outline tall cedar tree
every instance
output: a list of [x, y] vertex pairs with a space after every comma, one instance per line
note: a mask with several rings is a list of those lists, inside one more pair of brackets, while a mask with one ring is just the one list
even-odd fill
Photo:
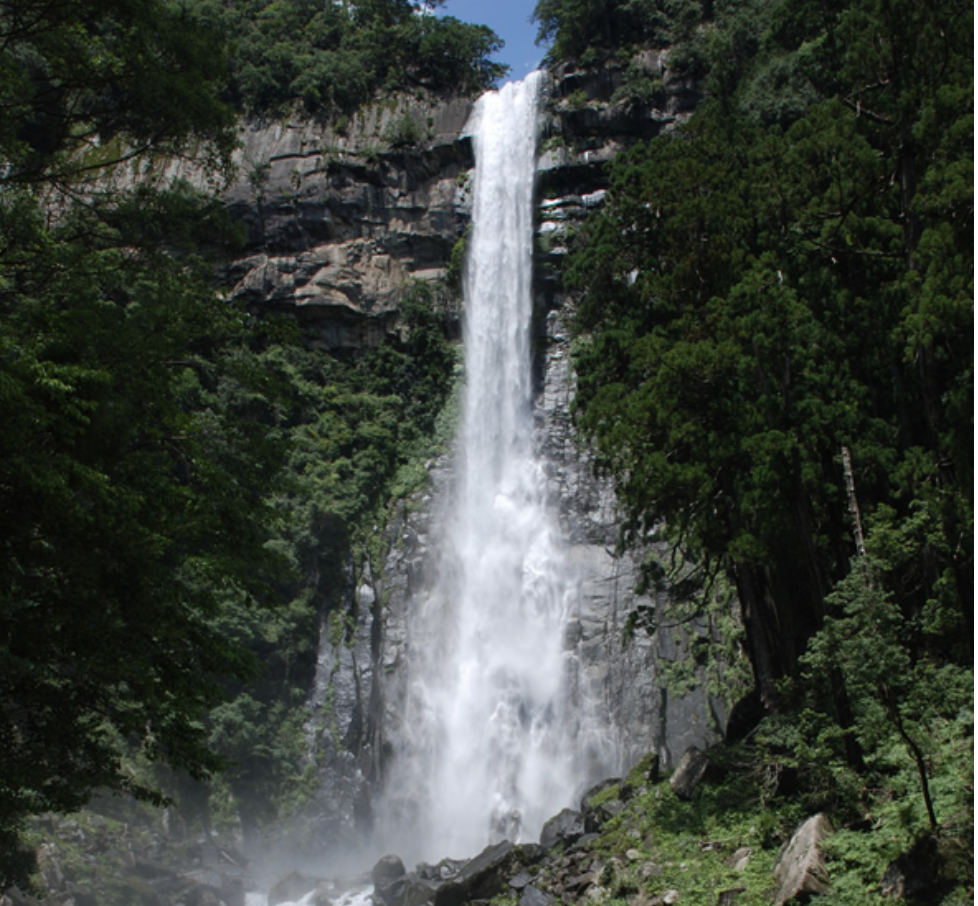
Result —
[[[728, 4], [697, 38], [702, 58], [712, 62], [709, 99], [685, 127], [633, 150], [614, 165], [608, 205], [590, 224], [568, 274], [581, 293], [578, 321], [579, 421], [596, 440], [603, 464], [614, 474], [630, 514], [629, 537], [639, 543], [663, 521], [676, 543], [688, 553], [727, 573], [737, 586], [756, 683], [768, 707], [779, 707], [778, 681], [797, 674], [805, 646], [826, 618], [829, 591], [847, 574], [854, 549], [841, 458], [842, 447], [851, 449], [860, 504], [868, 514], [885, 505], [897, 520], [923, 507], [941, 527], [942, 542], [918, 549], [892, 581], [909, 626], [927, 625], [915, 653], [968, 662], [972, 632], [973, 446], [972, 9], [951, 0], [927, 5], [869, 0], [826, 7], [797, 0], [773, 0], [758, 21], [755, 4]], [[839, 720], [848, 720], [844, 689], [835, 686]], [[731, 57], [731, 38], [740, 35], [741, 51]]]

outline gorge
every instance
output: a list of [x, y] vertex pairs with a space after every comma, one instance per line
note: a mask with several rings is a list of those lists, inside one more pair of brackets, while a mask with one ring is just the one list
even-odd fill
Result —
[[[494, 36], [408, 0], [345, 3], [128, 0], [102, 8], [24, 0], [35, 12], [1, 49], [12, 120], [0, 133], [0, 508], [4, 513], [0, 563], [0, 906], [672, 906], [780, 906], [793, 900], [877, 906], [890, 897], [953, 906], [973, 900], [973, 365], [972, 144], [969, 7], [908, 4], [900, 17], [858, 0], [823, 18], [799, 0], [724, 3], [540, 0], [535, 13], [551, 49], [545, 71], [492, 91]], [[119, 79], [162, 60], [158, 80]], [[67, 94], [52, 106], [44, 87], [61, 79]]]

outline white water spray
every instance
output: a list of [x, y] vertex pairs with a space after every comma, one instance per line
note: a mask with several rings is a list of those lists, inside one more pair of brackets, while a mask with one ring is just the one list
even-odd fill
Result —
[[575, 792], [574, 754], [565, 718], [563, 630], [570, 594], [556, 533], [545, 510], [543, 470], [533, 454], [531, 347], [533, 210], [539, 73], [480, 98], [473, 123], [476, 160], [472, 234], [468, 246], [465, 282], [466, 387], [455, 496], [445, 524], [444, 556], [437, 587], [414, 618], [414, 656], [425, 661], [413, 680], [405, 722], [413, 750], [408, 757], [424, 776], [399, 781], [414, 801], [409, 823], [425, 858], [473, 855], [494, 839], [537, 840], [544, 821], [565, 806]]

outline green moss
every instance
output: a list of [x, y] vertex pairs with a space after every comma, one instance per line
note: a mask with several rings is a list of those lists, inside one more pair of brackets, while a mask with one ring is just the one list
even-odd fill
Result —
[[587, 106], [589, 102], [588, 94], [583, 88], [573, 91], [566, 99], [568, 106], [573, 110], [580, 110]]
[[637, 789], [648, 783], [650, 776], [653, 772], [657, 772], [659, 761], [659, 756], [657, 752], [652, 752], [643, 757], [630, 771], [626, 780], [627, 785], [633, 789]]
[[615, 784], [597, 793], [588, 799], [586, 803], [587, 807], [595, 808], [607, 802], [613, 801], [619, 798], [621, 793], [621, 785]]
[[489, 902], [491, 906], [516, 906], [518, 899], [514, 896], [501, 893], [492, 898]]

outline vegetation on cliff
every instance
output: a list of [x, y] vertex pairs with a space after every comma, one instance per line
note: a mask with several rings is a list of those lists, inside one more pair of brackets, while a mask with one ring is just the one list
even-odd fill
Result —
[[[351, 360], [306, 352], [288, 327], [260, 322], [213, 290], [210, 256], [234, 246], [236, 229], [208, 194], [158, 175], [153, 162], [191, 154], [218, 182], [227, 175], [236, 112], [344, 112], [385, 88], [478, 91], [499, 75], [491, 31], [417, 13], [405, 0], [337, 4], [141, 0], [0, 2], [0, 504], [0, 888], [29, 871], [19, 834], [29, 814], [77, 809], [97, 787], [159, 800], [178, 781], [154, 768], [165, 764], [200, 779], [227, 767], [217, 793], [256, 821], [289, 809], [309, 767], [300, 730], [321, 615], [331, 611], [353, 576], [350, 549], [367, 549], [372, 521], [392, 495], [412, 487], [451, 385], [454, 357], [431, 297], [406, 299], [404, 336]], [[703, 79], [712, 96], [687, 126], [625, 156], [613, 169], [608, 208], [588, 226], [570, 272], [583, 291], [577, 352], [580, 415], [631, 510], [625, 540], [639, 544], [661, 525], [707, 580], [736, 588], [757, 686], [774, 716], [753, 734], [750, 765], [768, 779], [797, 773], [801, 805], [831, 809], [854, 835], [866, 824], [887, 829], [883, 851], [851, 841], [838, 857], [873, 865], [926, 832], [957, 842], [972, 821], [964, 740], [971, 737], [973, 623], [972, 8], [956, 3], [749, 1], [714, 4], [541, 0], [536, 14], [554, 55], [596, 60], [627, 42], [679, 43], [671, 61]], [[650, 798], [642, 806], [662, 827], [682, 821]]]
[[443, 5], [445, 0], [426, 4], [423, 10], [413, 0], [361, 0], [355, 3], [317, 2], [313, 0], [237, 0], [193, 0], [189, 5], [212, 30], [227, 37], [229, 52], [227, 98], [248, 115], [279, 114], [300, 105], [305, 113], [324, 117], [350, 112], [374, 97], [378, 91], [423, 90], [439, 93], [479, 94], [506, 72], [506, 67], [489, 59], [502, 43], [489, 28], [434, 14], [432, 7]]
[[[914, 780], [913, 833], [940, 835], [951, 815], [933, 804], [933, 785], [946, 782], [931, 725], [944, 721], [971, 735], [973, 671], [973, 11], [969, 5], [858, 1], [818, 6], [792, 0], [714, 3], [676, 54], [686, 67], [694, 60], [707, 98], [685, 126], [632, 149], [611, 165], [608, 204], [583, 230], [566, 275], [579, 292], [576, 350], [578, 422], [594, 440], [629, 512], [622, 543], [638, 545], [662, 533], [675, 544], [687, 573], [695, 563], [710, 601], [721, 586], [734, 588], [757, 691], [769, 716], [763, 731], [808, 766], [819, 765], [841, 808], [879, 808], [873, 790], [890, 790], [896, 757]], [[655, 3], [540, 4], [551, 22], [599, 8], [610, 17]], [[668, 615], [646, 611], [637, 617], [654, 627]], [[648, 581], [668, 584], [669, 576], [652, 570]]]

